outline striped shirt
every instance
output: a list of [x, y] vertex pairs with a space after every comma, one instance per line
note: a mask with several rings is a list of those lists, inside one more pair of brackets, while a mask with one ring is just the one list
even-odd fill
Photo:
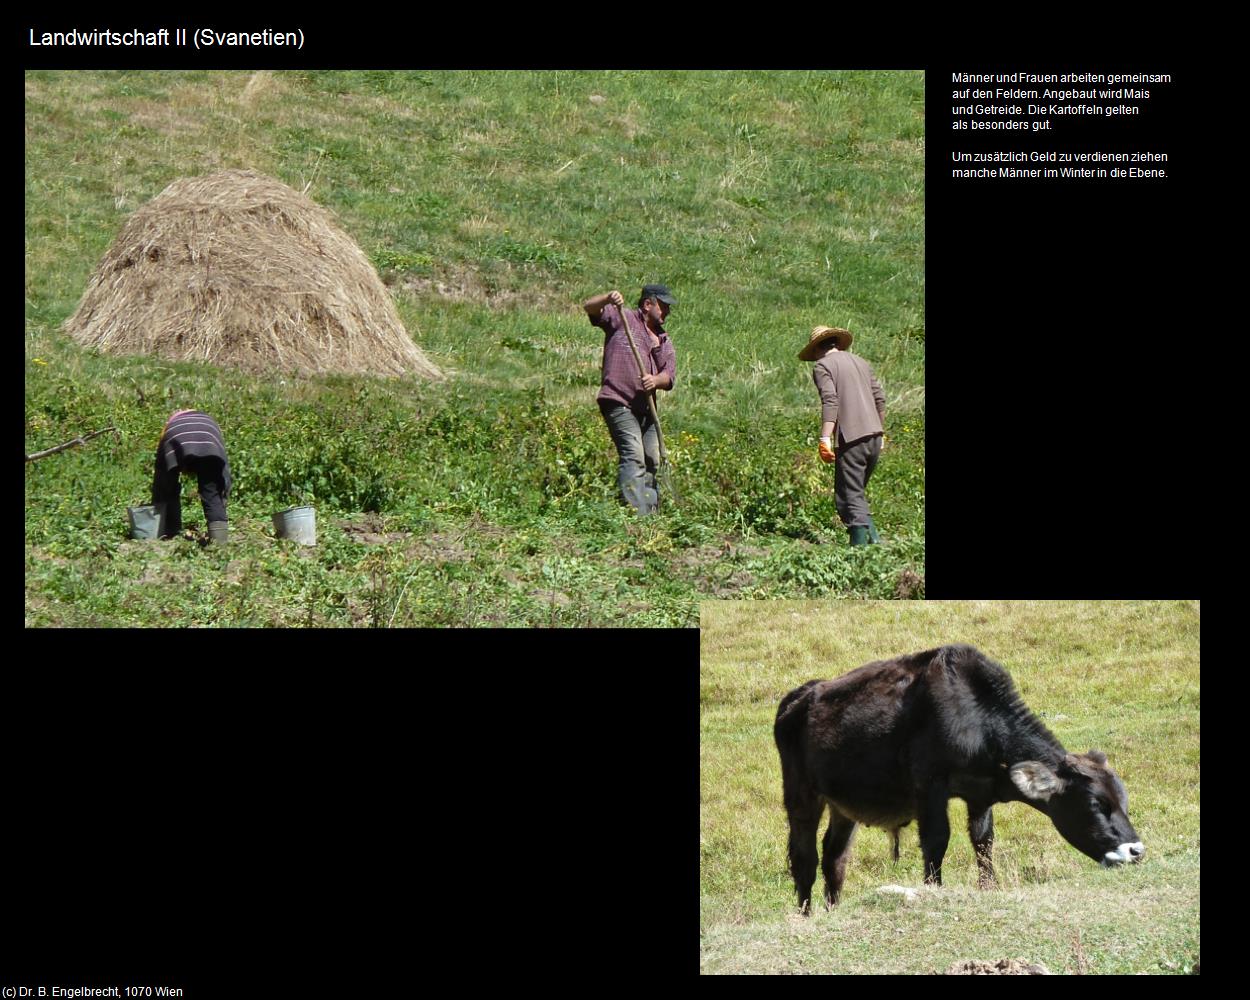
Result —
[[157, 464], [169, 471], [184, 469], [186, 458], [218, 457], [223, 461], [224, 497], [228, 496], [231, 484], [231, 475], [222, 432], [216, 421], [201, 411], [190, 410], [177, 413], [170, 418], [165, 427], [157, 448]]
[[[642, 390], [638, 366], [625, 333], [621, 310], [613, 304], [604, 305], [598, 319], [591, 318], [589, 322], [605, 331], [602, 373], [602, 387], [597, 397], [598, 402], [623, 404], [640, 413], [646, 411], [648, 394]], [[660, 327], [658, 344], [653, 345], [641, 309], [628, 309], [627, 314], [631, 331], [645, 370], [652, 375], [666, 372], [675, 385], [675, 351], [666, 332]]]

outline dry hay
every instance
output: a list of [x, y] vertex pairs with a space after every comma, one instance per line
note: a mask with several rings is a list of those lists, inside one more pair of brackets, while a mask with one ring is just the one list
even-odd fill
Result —
[[155, 355], [173, 360], [195, 360], [262, 373], [275, 372], [442, 376], [407, 333], [388, 294], [366, 256], [326, 210], [279, 181], [252, 171], [230, 170], [174, 182], [130, 217], [92, 276], [77, 311], [66, 323], [66, 331], [84, 346], [110, 353]]

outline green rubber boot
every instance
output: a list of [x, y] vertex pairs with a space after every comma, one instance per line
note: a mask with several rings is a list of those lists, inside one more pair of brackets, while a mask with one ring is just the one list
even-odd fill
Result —
[[868, 519], [868, 529], [869, 539], [871, 544], [880, 544], [880, 536], [870, 515]]
[[869, 532], [867, 527], [863, 526], [849, 526], [848, 530], [851, 546], [861, 546], [869, 544]]
[[214, 521], [208, 523], [208, 531], [210, 543], [215, 544], [227, 544], [229, 539], [228, 528], [228, 522], [222, 521]]

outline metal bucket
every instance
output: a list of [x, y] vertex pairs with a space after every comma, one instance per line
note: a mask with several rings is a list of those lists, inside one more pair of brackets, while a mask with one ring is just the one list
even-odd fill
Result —
[[131, 538], [141, 540], [154, 540], [159, 539], [164, 520], [164, 503], [152, 505], [131, 506], [127, 508], [127, 513]]
[[316, 533], [315, 510], [312, 506], [296, 506], [274, 513], [272, 517], [277, 537], [291, 539], [302, 545], [316, 546]]

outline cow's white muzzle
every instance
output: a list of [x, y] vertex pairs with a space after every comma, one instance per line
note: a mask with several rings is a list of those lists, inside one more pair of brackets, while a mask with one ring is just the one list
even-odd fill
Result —
[[1121, 844], [1115, 851], [1106, 852], [1102, 861], [1103, 865], [1108, 867], [1123, 864], [1127, 862], [1140, 860], [1145, 850], [1144, 846], [1141, 842]]

